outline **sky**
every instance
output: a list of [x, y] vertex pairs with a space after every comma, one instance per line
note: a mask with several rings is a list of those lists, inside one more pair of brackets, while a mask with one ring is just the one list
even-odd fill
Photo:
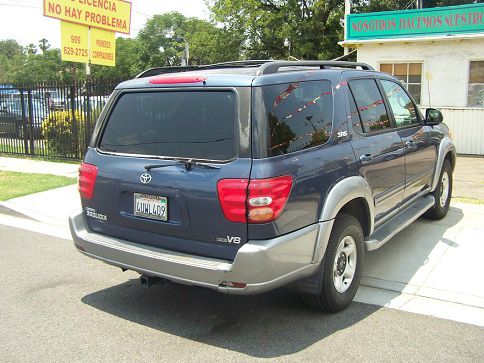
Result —
[[[43, 0], [0, 0], [0, 40], [10, 39], [14, 39], [23, 46], [33, 43], [37, 45], [40, 39], [44, 38], [48, 39], [51, 47], [60, 48], [61, 37], [60, 34], [60, 20], [49, 18], [43, 16]], [[177, 11], [188, 17], [196, 17], [208, 20], [209, 13], [203, 0], [132, 0], [132, 20], [130, 37], [134, 37], [143, 26], [148, 19], [154, 15], [173, 11]]]

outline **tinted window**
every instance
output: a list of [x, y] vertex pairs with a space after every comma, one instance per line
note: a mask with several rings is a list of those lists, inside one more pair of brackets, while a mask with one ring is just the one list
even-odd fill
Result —
[[375, 81], [371, 79], [350, 80], [349, 85], [355, 100], [361, 120], [362, 128], [365, 133], [383, 130], [391, 127], [389, 119], [382, 96]]
[[329, 140], [332, 131], [333, 99], [330, 81], [310, 81], [261, 87], [255, 94], [254, 107], [258, 116], [258, 122], [262, 122], [268, 125], [268, 155], [272, 156], [285, 154], [323, 144]]
[[235, 139], [236, 97], [232, 92], [194, 92], [159, 92], [125, 93], [117, 102], [109, 118], [100, 143], [101, 150], [133, 154], [166, 156], [216, 160], [227, 160], [236, 155]]
[[353, 126], [354, 129], [359, 132], [362, 133], [363, 131], [361, 123], [361, 120], [359, 116], [358, 109], [356, 105], [355, 101], [351, 93], [349, 95], [350, 101], [350, 105], [351, 119]]
[[413, 124], [418, 124], [419, 122], [417, 115], [417, 112], [413, 103], [410, 98], [402, 88], [397, 83], [384, 80], [380, 80], [387, 97], [394, 116], [397, 127], [400, 127]]

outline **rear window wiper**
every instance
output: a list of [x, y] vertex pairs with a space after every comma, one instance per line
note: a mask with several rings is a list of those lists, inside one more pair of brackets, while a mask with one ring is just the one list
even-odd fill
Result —
[[218, 166], [213, 165], [201, 162], [196, 162], [191, 159], [189, 160], [176, 160], [175, 159], [176, 163], [164, 164], [153, 164], [145, 165], [146, 172], [156, 168], [161, 168], [176, 165], [180, 163], [184, 164], [187, 171], [192, 170], [193, 166], [197, 166], [212, 169], [220, 169], [220, 167]]

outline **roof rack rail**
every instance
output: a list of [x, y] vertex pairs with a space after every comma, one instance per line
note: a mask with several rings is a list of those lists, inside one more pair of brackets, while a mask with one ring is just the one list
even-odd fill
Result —
[[225, 62], [203, 65], [181, 66], [171, 66], [159, 67], [151, 68], [140, 73], [134, 78], [140, 78], [149, 77], [157, 75], [187, 71], [200, 70], [222, 68], [235, 68], [256, 67], [269, 62], [273, 62], [273, 60], [242, 60], [240, 61], [235, 61]]
[[371, 66], [365, 63], [344, 61], [289, 61], [267, 60], [243, 60], [241, 61], [234, 61], [203, 65], [184, 66], [160, 67], [151, 68], [140, 73], [134, 78], [141, 78], [154, 76], [164, 74], [200, 70], [223, 68], [237, 68], [258, 67], [256, 75], [260, 75], [276, 73], [283, 67], [300, 66], [304, 67], [317, 66], [321, 69], [328, 69], [333, 67], [354, 68], [358, 68], [359, 67], [364, 70], [375, 70]]
[[243, 60], [239, 61], [234, 61], [224, 62], [198, 66], [202, 69], [221, 68], [228, 68], [232, 67], [236, 68], [253, 67], [262, 65], [270, 62], [274, 62], [274, 60]]
[[142, 72], [138, 74], [135, 78], [141, 78], [164, 74], [169, 73], [173, 73], [189, 71], [194, 70], [199, 68], [199, 66], [175, 66], [169, 67], [159, 67], [151, 68]]
[[306, 67], [314, 66], [314, 67], [318, 66], [322, 69], [327, 69], [335, 67], [351, 68], [355, 68], [359, 67], [364, 70], [374, 70], [374, 68], [369, 65], [365, 63], [344, 61], [273, 61], [262, 64], [257, 71], [257, 75], [263, 75], [268, 74], [277, 73], [281, 67], [301, 66]]

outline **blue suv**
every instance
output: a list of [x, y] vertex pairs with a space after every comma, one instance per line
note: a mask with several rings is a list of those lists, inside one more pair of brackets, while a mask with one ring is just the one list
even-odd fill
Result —
[[139, 272], [145, 286], [164, 280], [204, 287], [231, 294], [254, 294], [285, 286], [301, 292], [305, 301], [314, 308], [334, 312], [344, 309], [352, 300], [358, 288], [365, 252], [379, 247], [421, 215], [436, 219], [444, 218], [449, 207], [456, 154], [453, 142], [438, 110], [427, 108], [425, 118], [408, 93], [397, 80], [362, 63], [327, 61], [244, 61], [177, 69], [172, 74], [165, 68], [153, 69], [117, 86], [100, 116], [80, 170], [79, 185], [83, 211], [69, 220], [76, 249], [84, 254], [121, 268]]

